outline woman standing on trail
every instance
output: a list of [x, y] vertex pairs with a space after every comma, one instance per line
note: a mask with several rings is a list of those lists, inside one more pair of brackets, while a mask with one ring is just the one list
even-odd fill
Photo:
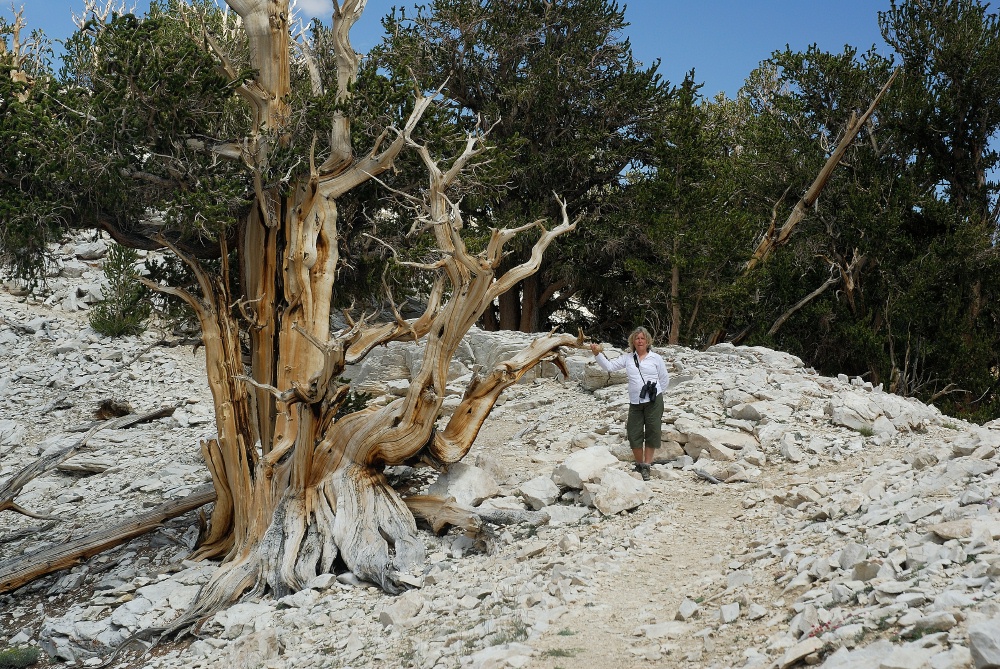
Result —
[[654, 451], [661, 447], [661, 421], [664, 408], [662, 392], [668, 387], [669, 377], [663, 358], [651, 349], [653, 343], [651, 335], [645, 327], [638, 327], [628, 336], [629, 352], [612, 361], [605, 356], [600, 345], [592, 343], [590, 347], [599, 366], [609, 372], [625, 369], [628, 381], [629, 409], [626, 428], [628, 440], [636, 462], [635, 470], [639, 472], [644, 480], [649, 480]]

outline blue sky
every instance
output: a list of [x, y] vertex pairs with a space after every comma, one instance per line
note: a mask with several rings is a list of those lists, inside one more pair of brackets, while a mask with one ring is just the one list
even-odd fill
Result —
[[[630, 26], [625, 33], [631, 40], [636, 58], [646, 63], [661, 59], [660, 73], [672, 83], [679, 83], [689, 69], [695, 68], [697, 81], [704, 82], [703, 94], [711, 96], [720, 90], [733, 97], [750, 71], [773, 51], [788, 44], [795, 50], [803, 49], [815, 41], [823, 50], [839, 52], [847, 43], [863, 51], [874, 44], [883, 54], [888, 52], [877, 26], [877, 11], [889, 8], [889, 0], [842, 0], [834, 5], [827, 0], [633, 0], [623, 3]], [[83, 0], [14, 0], [16, 5], [23, 4], [29, 28], [40, 28], [54, 39], [66, 38], [73, 30], [72, 12], [82, 12]], [[379, 41], [381, 33], [380, 19], [393, 5], [410, 6], [417, 4], [408, 0], [370, 0], [364, 15], [351, 36], [355, 49], [363, 52]], [[332, 0], [298, 0], [299, 9], [308, 15], [328, 18], [332, 12]], [[4, 2], [0, 14], [10, 17], [9, 3]], [[148, 0], [138, 0], [140, 12], [148, 5]], [[136, 0], [126, 0], [130, 7]]]

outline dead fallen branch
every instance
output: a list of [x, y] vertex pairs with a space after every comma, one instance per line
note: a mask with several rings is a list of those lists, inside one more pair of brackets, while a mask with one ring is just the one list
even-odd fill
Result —
[[489, 510], [475, 510], [464, 507], [456, 503], [454, 499], [430, 495], [413, 495], [403, 500], [416, 518], [420, 518], [429, 523], [436, 534], [442, 534], [451, 526], [463, 529], [469, 537], [477, 537], [482, 530], [483, 523], [502, 526], [525, 523], [532, 526], [542, 525], [549, 521], [549, 515], [542, 511], [510, 510], [501, 509]]
[[109, 420], [97, 421], [69, 428], [68, 431], [73, 432], [82, 432], [97, 428], [100, 430], [107, 429], [125, 429], [134, 425], [164, 417], [171, 416], [179, 405], [168, 405], [147, 413], [141, 414], [130, 414]]
[[201, 507], [215, 500], [215, 491], [211, 485], [203, 485], [186, 497], [164, 503], [147, 512], [128, 519], [116, 525], [105, 528], [95, 533], [76, 540], [56, 543], [49, 547], [11, 559], [0, 564], [0, 593], [12, 591], [42, 576], [71, 567], [86, 559], [160, 527], [165, 521]]
[[122, 429], [143, 422], [171, 415], [175, 410], [176, 406], [167, 406], [145, 414], [131, 415], [90, 425], [85, 435], [66, 448], [46, 454], [16, 474], [0, 487], [0, 511], [11, 510], [33, 518], [48, 520], [53, 520], [51, 516], [28, 511], [17, 504], [14, 500], [26, 484], [59, 465], [82, 449], [94, 434], [104, 429]]
[[768, 331], [767, 335], [771, 336], [775, 335], [785, 322], [796, 312], [840, 280], [840, 273], [834, 273], [823, 284], [799, 301], [779, 317]]

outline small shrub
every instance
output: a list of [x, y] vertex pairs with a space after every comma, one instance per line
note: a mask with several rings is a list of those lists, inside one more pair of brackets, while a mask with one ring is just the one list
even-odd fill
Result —
[[19, 669], [33, 665], [39, 661], [40, 655], [40, 651], [36, 648], [23, 646], [9, 648], [4, 650], [0, 650], [0, 669]]
[[89, 319], [91, 327], [96, 331], [107, 336], [118, 337], [142, 333], [151, 308], [146, 298], [147, 289], [138, 282], [135, 267], [139, 254], [133, 249], [116, 244], [112, 244], [105, 259], [104, 266], [104, 273], [108, 281], [104, 300], [95, 305], [91, 311]]
[[528, 637], [528, 627], [521, 619], [511, 619], [503, 622], [501, 628], [489, 641], [488, 645], [493, 646], [525, 641]]
[[[357, 391], [351, 390], [338, 410], [336, 414], [336, 419], [339, 419], [347, 415], [364, 409], [375, 396], [372, 394], [361, 391]], [[337, 381], [342, 384], [350, 383], [349, 379], [340, 376]]]

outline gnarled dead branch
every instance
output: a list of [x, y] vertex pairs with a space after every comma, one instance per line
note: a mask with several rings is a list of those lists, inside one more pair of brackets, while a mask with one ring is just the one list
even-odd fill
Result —
[[0, 487], [0, 511], [12, 510], [30, 517], [42, 519], [53, 519], [53, 517], [28, 511], [16, 504], [14, 500], [26, 484], [54, 468], [74, 455], [85, 446], [93, 435], [104, 429], [121, 429], [144, 422], [172, 415], [176, 408], [175, 406], [167, 406], [147, 413], [136, 415], [128, 415], [96, 424], [90, 427], [85, 434], [68, 447], [46, 454], [14, 475]]
[[205, 485], [185, 497], [162, 504], [147, 512], [143, 513], [79, 539], [56, 542], [51, 546], [19, 556], [0, 564], [0, 593], [14, 590], [39, 577], [74, 566], [81, 561], [154, 530], [161, 526], [165, 521], [191, 511], [215, 500], [215, 493], [211, 486]]

